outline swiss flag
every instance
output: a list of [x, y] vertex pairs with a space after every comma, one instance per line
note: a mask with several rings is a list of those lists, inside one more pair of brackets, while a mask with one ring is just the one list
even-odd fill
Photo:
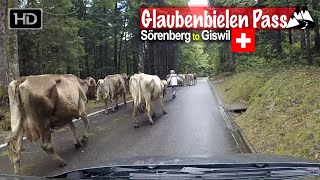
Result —
[[231, 32], [231, 40], [232, 52], [241, 53], [255, 52], [255, 29], [253, 28], [249, 28], [251, 29], [232, 29]]

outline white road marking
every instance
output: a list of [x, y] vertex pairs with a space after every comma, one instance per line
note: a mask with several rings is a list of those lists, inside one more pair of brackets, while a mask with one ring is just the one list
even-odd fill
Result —
[[[89, 114], [87, 116], [89, 117], [105, 111], [105, 109], [103, 109]], [[7, 145], [7, 143], [3, 143], [5, 144], [0, 144], [0, 149], [6, 147]], [[82, 119], [80, 118], [78, 119], [74, 119], [73, 122], [76, 122]], [[125, 103], [119, 103], [118, 105], [120, 106], [124, 104]], [[128, 103], [133, 102], [131, 101], [133, 100], [129, 100], [129, 101], [126, 102]], [[23, 140], [27, 139], [25, 138], [27, 137], [23, 137]], [[110, 108], [112, 107], [108, 108], [108, 109], [112, 109]]]

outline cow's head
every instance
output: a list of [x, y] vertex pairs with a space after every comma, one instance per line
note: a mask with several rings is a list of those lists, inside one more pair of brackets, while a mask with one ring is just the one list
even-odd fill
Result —
[[86, 82], [88, 89], [88, 91], [86, 93], [87, 98], [90, 100], [95, 100], [96, 98], [96, 90], [97, 92], [96, 86], [97, 86], [96, 82], [92, 77], [88, 77], [87, 79], [86, 77]]

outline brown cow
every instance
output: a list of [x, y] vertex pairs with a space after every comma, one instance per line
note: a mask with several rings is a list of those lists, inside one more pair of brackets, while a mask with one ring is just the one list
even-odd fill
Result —
[[[23, 77], [10, 83], [8, 89], [10, 103], [11, 119], [11, 126], [12, 132], [7, 138], [9, 157], [14, 165], [14, 170], [15, 174], [20, 174], [20, 162], [22, 143], [22, 137], [24, 136], [32, 142], [34, 142], [41, 138], [41, 148], [47, 152], [51, 157], [59, 163], [61, 167], [67, 165], [67, 162], [63, 159], [55, 152], [51, 142], [51, 129], [58, 128], [68, 124], [74, 136], [74, 144], [78, 147], [86, 143], [88, 136], [88, 129], [89, 127], [87, 118], [86, 107], [87, 99], [95, 99], [96, 83], [94, 79], [89, 77], [85, 80], [82, 80], [71, 74], [65, 75], [39, 75]], [[81, 140], [76, 137], [76, 131], [72, 119], [81, 117], [81, 118], [85, 126], [85, 131]]]
[[192, 74], [188, 74], [190, 73], [186, 74], [186, 81], [188, 86], [193, 85], [194, 85], [194, 75]]
[[110, 75], [106, 76], [103, 80], [101, 79], [98, 81], [97, 86], [97, 100], [99, 100], [101, 95], [102, 95], [105, 100], [106, 106], [105, 113], [108, 113], [108, 101], [112, 100], [111, 101], [116, 103], [116, 105], [112, 107], [112, 109], [114, 112], [117, 107], [118, 109], [118, 95], [123, 96], [124, 100], [124, 104], [126, 104], [126, 88], [125, 81], [122, 75], [118, 74], [114, 74], [116, 75]]
[[186, 80], [186, 74], [178, 74], [178, 85], [181, 86], [185, 86]]
[[149, 120], [150, 124], [153, 125], [154, 123], [152, 116], [156, 116], [155, 115], [152, 105], [152, 101], [159, 99], [159, 102], [162, 109], [163, 114], [167, 113], [164, 108], [163, 101], [163, 97], [164, 85], [161, 81], [159, 77], [155, 75], [150, 75], [142, 73], [138, 74], [134, 74], [130, 79], [129, 84], [130, 91], [133, 99], [134, 108], [133, 109], [133, 113], [134, 127], [138, 129], [139, 125], [137, 119], [137, 114], [141, 107], [145, 106]]

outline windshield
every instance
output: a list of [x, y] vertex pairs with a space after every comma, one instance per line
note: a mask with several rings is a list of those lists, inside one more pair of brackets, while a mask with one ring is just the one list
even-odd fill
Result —
[[197, 169], [197, 164], [232, 163], [274, 163], [279, 162], [296, 163], [319, 162], [320, 84], [320, 30], [319, 26], [320, 4], [318, 0], [301, 1], [267, 0], [228, 1], [224, 0], [163, 0], [159, 1], [109, 0], [1, 0], [0, 8], [0, 174], [14, 174], [34, 176], [52, 176], [73, 170], [93, 167], [147, 164], [185, 164]]

